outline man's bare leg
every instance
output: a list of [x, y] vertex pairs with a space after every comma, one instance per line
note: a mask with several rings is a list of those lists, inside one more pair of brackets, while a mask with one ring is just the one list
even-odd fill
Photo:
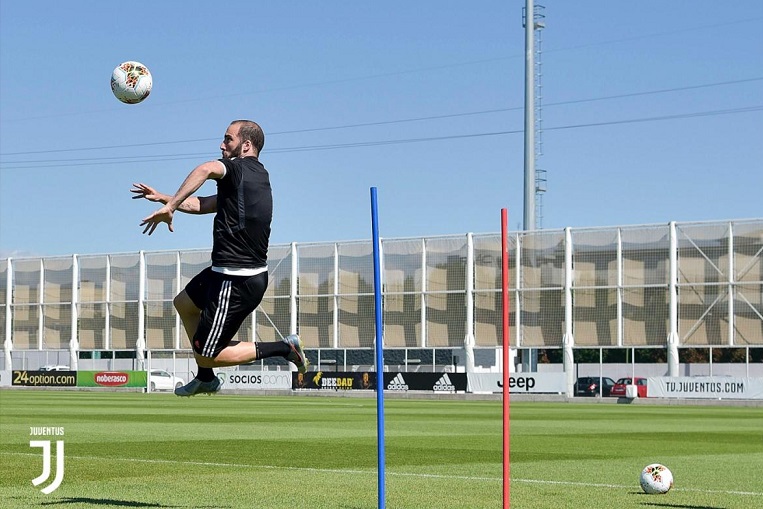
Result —
[[[295, 364], [300, 372], [305, 373], [309, 364], [303, 350], [301, 341], [297, 335], [289, 335], [281, 341], [262, 343], [253, 343], [233, 341], [214, 358], [202, 356], [193, 348], [198, 370], [196, 377], [186, 385], [175, 390], [175, 394], [181, 396], [191, 396], [196, 394], [205, 393], [211, 394], [220, 390], [221, 382], [214, 373], [213, 368], [233, 366], [250, 363], [256, 360], [274, 356], [280, 356]], [[183, 289], [174, 300], [174, 305], [179, 314], [185, 330], [192, 343], [200, 321], [201, 312]]]
[[309, 362], [304, 353], [300, 338], [296, 334], [288, 336], [281, 341], [263, 343], [233, 342], [225, 348], [214, 358], [205, 357], [195, 352], [195, 359], [199, 366], [208, 368], [234, 366], [249, 363], [259, 359], [276, 356], [283, 357], [295, 364], [300, 372], [304, 373], [307, 369]]
[[187, 294], [185, 290], [183, 290], [177, 295], [173, 301], [174, 306], [180, 316], [181, 321], [190, 341], [192, 341], [200, 321], [201, 311], [193, 302]]
[[201, 367], [209, 368], [235, 366], [252, 362], [258, 359], [256, 344], [247, 342], [232, 342], [232, 344], [225, 348], [214, 358], [203, 356], [195, 352], [194, 353], [197, 364]]
[[[220, 389], [221, 383], [214, 373], [211, 366], [207, 366], [198, 362], [198, 358], [204, 359], [194, 352], [194, 354], [197, 359], [197, 372], [195, 378], [186, 385], [175, 390], [175, 395], [186, 396], [193, 395], [199, 391], [198, 386], [202, 386], [206, 388], [203, 392], [210, 393], [216, 392]], [[200, 321], [201, 311], [193, 302], [184, 289], [177, 295], [173, 301], [174, 306], [177, 311], [190, 342], [192, 343]]]

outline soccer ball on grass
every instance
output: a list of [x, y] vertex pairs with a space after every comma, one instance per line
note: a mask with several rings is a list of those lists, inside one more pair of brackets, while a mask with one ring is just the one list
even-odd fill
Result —
[[647, 465], [642, 471], [640, 477], [640, 485], [644, 492], [648, 494], [665, 494], [673, 487], [673, 476], [671, 471], [665, 466], [658, 463]]
[[111, 87], [112, 91], [117, 98], [124, 103], [131, 104], [135, 104], [139, 103], [148, 97], [152, 88], [152, 77], [147, 67], [139, 62], [133, 61], [128, 61], [121, 64], [114, 69], [111, 79]]

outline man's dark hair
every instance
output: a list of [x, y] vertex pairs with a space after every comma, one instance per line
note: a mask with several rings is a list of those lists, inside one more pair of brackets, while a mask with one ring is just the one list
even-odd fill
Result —
[[239, 125], [239, 137], [241, 138], [241, 142], [246, 141], [250, 141], [257, 151], [258, 155], [262, 150], [264, 146], [264, 133], [261, 127], [256, 122], [248, 120], [237, 120], [231, 123]]

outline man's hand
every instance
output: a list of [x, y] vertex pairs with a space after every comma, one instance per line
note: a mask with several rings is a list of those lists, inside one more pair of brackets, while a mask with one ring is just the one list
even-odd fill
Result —
[[130, 192], [134, 193], [133, 199], [139, 199], [143, 198], [153, 202], [161, 202], [166, 203], [166, 198], [163, 194], [158, 192], [153, 188], [145, 184], [141, 183], [133, 183], [133, 186], [130, 190]]
[[162, 222], [167, 223], [170, 232], [175, 232], [172, 223], [174, 211], [167, 204], [165, 206], [159, 209], [144, 219], [140, 225], [145, 227], [142, 233], [150, 235], [154, 232], [158, 225]]

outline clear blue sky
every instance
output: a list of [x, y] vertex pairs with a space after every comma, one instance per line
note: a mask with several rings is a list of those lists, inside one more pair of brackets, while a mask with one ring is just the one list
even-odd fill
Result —
[[[59, 255], [210, 247], [212, 218], [177, 214], [174, 234], [160, 228], [152, 237], [142, 236], [139, 223], [156, 205], [130, 199], [130, 184], [141, 181], [172, 194], [195, 164], [218, 157], [221, 138], [230, 120], [249, 117], [264, 126], [267, 144], [261, 158], [271, 173], [275, 203], [272, 244], [370, 239], [369, 187], [378, 187], [381, 236], [389, 238], [500, 231], [500, 208], [509, 208], [511, 230], [521, 229], [523, 202], [524, 1], [291, 1], [161, 1], [141, 4], [88, 1], [1, 0], [0, 5], [0, 256]], [[537, 167], [547, 170], [548, 190], [543, 199], [543, 228], [558, 228], [754, 218], [763, 216], [763, 2], [702, 0], [585, 1], [545, 0], [543, 40], [543, 152]], [[126, 59], [147, 64], [155, 79], [152, 95], [140, 105], [122, 105], [110, 94], [111, 69]], [[206, 184], [201, 194], [213, 194], [214, 185]]]

